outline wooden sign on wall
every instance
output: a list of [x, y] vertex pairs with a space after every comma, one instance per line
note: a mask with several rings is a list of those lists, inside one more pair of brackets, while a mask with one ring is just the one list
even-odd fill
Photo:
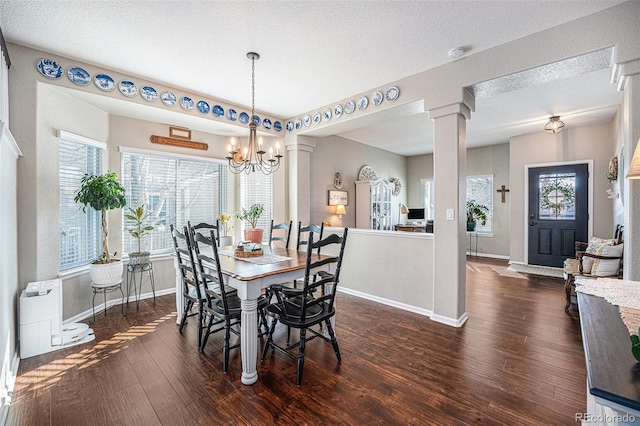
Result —
[[197, 142], [181, 139], [177, 139], [153, 135], [150, 137], [150, 141], [157, 144], [168, 145], [201, 150], [208, 150], [208, 143]]

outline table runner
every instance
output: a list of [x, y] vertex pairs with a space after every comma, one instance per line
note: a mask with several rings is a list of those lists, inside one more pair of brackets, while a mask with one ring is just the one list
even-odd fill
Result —
[[605, 300], [618, 308], [623, 322], [631, 334], [637, 334], [640, 326], [640, 286], [638, 282], [634, 281], [605, 278], [600, 278], [596, 280], [576, 280], [576, 291], [604, 298]]
[[218, 255], [225, 255], [223, 256], [233, 257], [234, 259], [248, 262], [260, 265], [265, 265], [290, 260], [293, 258], [271, 254], [265, 254], [261, 256], [244, 258], [235, 256], [234, 250], [220, 250]]

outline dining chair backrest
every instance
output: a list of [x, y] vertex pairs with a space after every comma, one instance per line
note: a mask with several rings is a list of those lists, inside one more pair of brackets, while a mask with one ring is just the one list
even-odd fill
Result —
[[[303, 227], [300, 220], [298, 224], [298, 229], [296, 249], [299, 251], [301, 247], [308, 245], [310, 232], [316, 234], [316, 240], [321, 240], [323, 236], [324, 228], [324, 223], [319, 227], [313, 223]], [[320, 252], [318, 248], [318, 255]]]
[[197, 281], [197, 274], [194, 265], [194, 255], [189, 234], [188, 228], [184, 227], [183, 232], [178, 231], [171, 223], [170, 228], [179, 269], [183, 284], [183, 295], [187, 297], [191, 297], [196, 294], [197, 299], [201, 300], [203, 296], [200, 291], [200, 287]]
[[210, 231], [214, 230], [215, 240], [219, 247], [220, 242], [219, 238], [220, 234], [219, 231], [220, 229], [219, 220], [215, 220], [215, 224], [211, 224], [203, 222], [192, 226], [190, 221], [188, 221], [188, 228], [193, 229], [197, 232], [202, 234], [209, 237]]
[[[329, 310], [333, 309], [337, 287], [344, 254], [344, 250], [347, 238], [348, 228], [345, 228], [341, 237], [336, 234], [332, 234], [321, 240], [314, 243], [314, 232], [309, 233], [309, 247], [307, 251], [305, 269], [304, 284], [302, 294], [303, 303], [301, 308], [301, 322], [305, 321], [307, 313], [318, 312], [312, 307], [325, 303], [329, 303]], [[338, 256], [330, 256], [326, 255], [317, 257], [315, 261], [312, 262], [313, 252], [327, 246], [340, 246]], [[320, 275], [320, 279], [315, 279], [314, 269], [327, 266], [333, 269], [332, 274]], [[323, 292], [322, 296], [316, 297], [312, 293], [318, 288], [325, 288], [330, 285], [330, 290]]]
[[[284, 222], [274, 225], [274, 221], [271, 219], [271, 223], [269, 239], [269, 245], [271, 246], [274, 241], [280, 241], [284, 243], [286, 249], [288, 249], [290, 240], [292, 224], [291, 220], [288, 225]], [[284, 230], [286, 233], [286, 237], [284, 234], [280, 235], [274, 235], [274, 230]]]
[[222, 307], [225, 315], [229, 315], [228, 290], [224, 283], [220, 262], [217, 244], [215, 242], [215, 235], [212, 229], [208, 237], [192, 228], [191, 234], [192, 242], [196, 255], [194, 260], [199, 273], [200, 284], [203, 286], [207, 300], [207, 306], [211, 307], [217, 304]]

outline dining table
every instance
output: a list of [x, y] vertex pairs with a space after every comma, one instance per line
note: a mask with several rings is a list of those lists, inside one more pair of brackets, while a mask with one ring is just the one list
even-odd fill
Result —
[[[258, 347], [259, 343], [257, 301], [263, 290], [273, 284], [277, 284], [304, 278], [307, 252], [282, 247], [262, 245], [263, 255], [255, 257], [240, 258], [234, 255], [235, 246], [225, 246], [218, 249], [220, 263], [225, 283], [236, 289], [241, 302], [241, 328], [240, 345], [242, 365], [242, 373], [241, 380], [243, 384], [248, 385], [254, 384], [258, 378], [257, 367]], [[177, 266], [177, 259], [173, 259], [176, 270], [176, 300], [177, 318], [181, 318], [184, 307], [184, 303], [182, 279]], [[311, 261], [334, 256], [312, 253]], [[310, 272], [315, 273], [327, 268], [319, 268]]]

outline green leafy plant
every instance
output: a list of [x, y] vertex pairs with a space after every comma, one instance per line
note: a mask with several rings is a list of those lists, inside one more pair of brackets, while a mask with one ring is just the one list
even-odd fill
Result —
[[155, 229], [155, 227], [150, 225], [144, 226], [146, 219], [151, 215], [145, 212], [144, 205], [142, 205], [135, 208], [136, 209], [129, 208], [130, 214], [125, 214], [124, 216], [126, 220], [127, 220], [134, 225], [126, 229], [131, 236], [137, 239], [137, 243], [138, 249], [137, 253], [141, 253], [141, 238], [145, 235], [151, 231]]
[[489, 208], [484, 205], [476, 203], [475, 200], [467, 200], [467, 222], [476, 221], [480, 221], [481, 225], [485, 225], [487, 220], [487, 216], [489, 213]]
[[235, 215], [236, 219], [245, 220], [250, 224], [253, 229], [255, 229], [257, 225], [257, 222], [262, 215], [264, 211], [264, 206], [261, 204], [253, 204], [248, 209], [242, 208], [240, 212], [236, 212]]
[[102, 223], [102, 255], [93, 263], [110, 263], [112, 261], [108, 245], [107, 211], [124, 207], [126, 203], [124, 187], [118, 182], [116, 172], [108, 171], [102, 175], [85, 174], [81, 181], [81, 188], [77, 191], [74, 201], [83, 204], [82, 212], [86, 212], [86, 208], [90, 207], [97, 211], [101, 211]]
[[631, 350], [633, 355], [636, 360], [636, 361], [640, 362], [640, 328], [639, 331], [638, 335], [633, 335], [635, 334], [630, 335], [630, 339], [632, 344]]

